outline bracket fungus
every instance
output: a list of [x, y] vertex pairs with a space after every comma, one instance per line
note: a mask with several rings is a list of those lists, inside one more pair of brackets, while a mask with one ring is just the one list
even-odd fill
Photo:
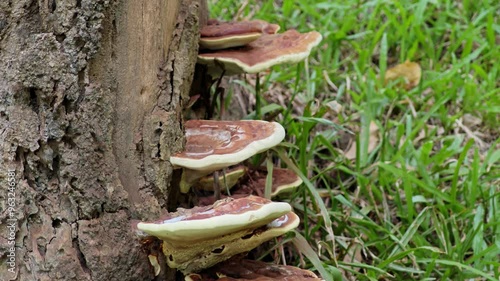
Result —
[[181, 192], [187, 193], [194, 182], [198, 179], [214, 171], [237, 164], [255, 155], [279, 144], [285, 138], [285, 130], [279, 123], [256, 120], [228, 121], [204, 120], [190, 120], [185, 123], [186, 133], [186, 143], [185, 150], [170, 157], [170, 162], [175, 166], [185, 168], [181, 178], [180, 187]]
[[[294, 190], [303, 183], [302, 179], [293, 171], [288, 169], [274, 168], [272, 176], [273, 177], [272, 184], [271, 197], [275, 197], [281, 194], [281, 193], [285, 193], [290, 192]], [[263, 176], [261, 181], [265, 182]]]
[[[288, 169], [280, 168], [273, 168], [272, 175], [271, 197], [275, 197], [282, 193], [290, 192], [294, 190], [303, 183], [302, 179], [293, 171]], [[264, 195], [266, 184], [267, 170], [254, 170], [250, 172], [248, 181], [242, 184], [242, 186], [238, 189], [234, 190], [233, 194], [251, 194], [260, 196]]]
[[177, 212], [173, 213], [169, 213], [164, 217], [157, 221], [151, 222], [138, 222], [137, 229], [165, 241], [178, 242], [194, 241], [212, 238], [250, 227], [258, 227], [264, 225], [281, 216], [291, 211], [291, 207], [288, 203], [278, 202], [273, 202], [263, 198], [255, 196], [250, 196], [236, 200], [230, 199], [220, 200], [210, 206], [204, 207], [197, 207], [190, 209], [185, 209], [179, 208]]
[[[240, 198], [251, 195], [254, 195], [263, 197], [265, 192], [267, 172], [265, 169], [250, 170], [247, 172], [249, 176], [237, 183], [233, 182], [239, 178], [235, 179], [233, 173], [244, 172], [244, 166], [237, 166], [234, 170], [230, 170], [230, 174], [228, 182], [233, 185], [228, 185], [228, 189], [232, 187], [230, 197], [235, 198]], [[293, 192], [297, 187], [301, 185], [303, 181], [296, 173], [289, 169], [279, 168], [273, 168], [271, 192], [271, 199], [285, 193]], [[209, 191], [213, 191], [213, 185], [208, 184], [214, 182], [209, 180], [213, 177], [207, 176], [200, 180], [204, 182], [201, 188], [198, 182], [197, 188]], [[216, 199], [212, 196], [203, 196], [198, 198], [198, 204], [201, 206], [205, 206], [213, 204]], [[222, 195], [222, 198], [226, 198], [229, 196]]]
[[286, 63], [295, 63], [303, 60], [308, 57], [313, 47], [317, 46], [321, 42], [322, 38], [321, 34], [314, 31], [302, 34], [295, 30], [289, 30], [280, 34], [264, 34], [258, 39], [242, 47], [236, 48], [213, 51], [202, 51], [198, 56], [198, 63], [207, 65], [209, 74], [216, 74], [223, 73], [230, 75], [245, 73], [257, 73], [276, 65]]
[[235, 47], [243, 46], [259, 38], [263, 34], [274, 34], [281, 28], [275, 24], [270, 24], [262, 20], [258, 20], [235, 22], [224, 22], [212, 19], [201, 29], [199, 43], [201, 49], [217, 50]]
[[287, 203], [273, 202], [260, 197], [250, 196], [245, 198], [235, 199], [230, 198], [216, 202], [213, 206], [205, 207], [196, 207], [190, 210], [180, 209], [175, 213], [168, 214], [168, 217], [156, 222], [146, 223], [141, 222], [136, 225], [138, 229], [163, 240], [162, 249], [167, 259], [167, 263], [171, 268], [176, 268], [185, 273], [195, 272], [212, 266], [237, 254], [249, 251], [271, 238], [279, 236], [298, 226], [300, 220], [291, 210], [291, 206]]
[[217, 280], [222, 281], [267, 281], [271, 280], [292, 281], [301, 281], [306, 280], [317, 281], [321, 280], [313, 272], [296, 267], [284, 265], [279, 265], [258, 261], [242, 259], [242, 260], [232, 259], [219, 264], [198, 274], [194, 273], [185, 276], [185, 281], [213, 281]]
[[196, 246], [190, 245], [174, 245], [167, 242], [163, 242], [163, 252], [167, 258], [167, 263], [170, 267], [175, 268], [183, 272], [195, 272], [212, 266], [218, 263], [228, 259], [238, 254], [247, 252], [257, 247], [267, 241], [271, 239], [282, 235], [297, 227], [300, 221], [297, 215], [291, 212], [276, 219], [270, 223], [257, 228], [250, 228], [242, 230], [213, 239], [200, 241]]

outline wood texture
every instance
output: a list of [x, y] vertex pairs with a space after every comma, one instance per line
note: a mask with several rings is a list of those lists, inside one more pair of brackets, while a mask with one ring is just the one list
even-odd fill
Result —
[[[156, 217], [168, 204], [171, 187], [172, 169], [168, 162], [169, 155], [183, 147], [182, 107], [191, 83], [196, 59], [200, 10], [200, 4], [195, 0], [132, 0], [109, 1], [105, 0], [19, 0], [0, 2], [0, 191], [0, 280], [154, 280], [154, 275], [146, 257], [130, 228], [130, 219], [150, 219]], [[9, 241], [15, 241], [15, 266], [12, 271], [8, 264]], [[9, 213], [8, 187], [16, 197]], [[9, 222], [14, 226], [15, 240], [10, 235]], [[172, 278], [162, 274], [163, 279]]]

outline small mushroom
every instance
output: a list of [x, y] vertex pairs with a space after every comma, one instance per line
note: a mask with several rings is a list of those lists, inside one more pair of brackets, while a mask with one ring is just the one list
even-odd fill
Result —
[[210, 20], [207, 25], [202, 28], [199, 43], [201, 49], [219, 50], [234, 47], [243, 46], [259, 38], [263, 33], [270, 34], [275, 34], [279, 29], [279, 25], [271, 24], [261, 20], [257, 20], [236, 22], [223, 22], [215, 20]]
[[141, 221], [131, 220], [131, 226], [132, 230], [137, 237], [141, 247], [142, 252], [146, 253], [151, 267], [151, 271], [158, 280], [164, 280], [166, 276], [167, 272], [167, 266], [164, 254], [162, 252], [162, 241], [156, 237], [148, 235], [137, 228], [137, 224]]
[[293, 29], [280, 34], [264, 34], [258, 39], [240, 48], [227, 49], [215, 51], [202, 51], [198, 56], [198, 63], [207, 65], [209, 74], [215, 77], [217, 74], [224, 73], [227, 75], [231, 75], [243, 73], [257, 73], [269, 68], [274, 65], [286, 63], [296, 63], [305, 59], [310, 53], [313, 47], [317, 46], [322, 39], [321, 34], [315, 31], [302, 34]]
[[141, 222], [136, 225], [139, 230], [163, 240], [162, 250], [166, 257], [167, 263], [170, 267], [178, 269], [186, 273], [194, 272], [212, 266], [237, 254], [249, 251], [268, 240], [283, 234], [298, 226], [299, 218], [292, 212], [289, 204], [270, 201], [260, 197], [250, 196], [245, 198], [235, 199], [230, 198], [218, 201], [213, 206], [205, 207], [196, 207], [190, 210], [180, 209], [159, 221], [147, 223]]
[[181, 192], [187, 193], [194, 182], [203, 176], [220, 169], [237, 164], [280, 143], [283, 139], [285, 135], [285, 130], [279, 123], [256, 120], [228, 121], [204, 120], [190, 120], [185, 123], [186, 133], [186, 143], [185, 150], [172, 156], [169, 161], [175, 166], [181, 167], [185, 168], [181, 178], [180, 187]]
[[206, 281], [210, 280], [227, 281], [245, 281], [249, 280], [256, 281], [267, 281], [271, 280], [292, 281], [301, 281], [306, 280], [317, 281], [321, 280], [311, 271], [291, 266], [283, 265], [279, 265], [258, 261], [243, 259], [232, 259], [225, 262], [218, 264], [211, 268], [203, 271], [198, 274], [189, 274], [185, 276], [185, 281]]
[[158, 276], [160, 274], [161, 270], [161, 265], [159, 264], [158, 257], [155, 255], [150, 254], [148, 257], [150, 263], [154, 270], [154, 276]]

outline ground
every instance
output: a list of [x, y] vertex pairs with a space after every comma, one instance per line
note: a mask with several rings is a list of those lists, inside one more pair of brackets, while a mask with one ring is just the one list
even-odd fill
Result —
[[[500, 277], [500, 161], [500, 65], [495, 61], [500, 55], [500, 3], [493, 1], [313, 1], [224, 1], [210, 1], [211, 16], [220, 19], [262, 19], [278, 23], [282, 30], [294, 28], [302, 32], [317, 30], [324, 36], [323, 41], [306, 62], [296, 65], [280, 66], [260, 75], [260, 90], [266, 101], [261, 111], [285, 126], [289, 145], [282, 147], [286, 150], [276, 162], [284, 166], [293, 162], [308, 180], [294, 196], [287, 199], [301, 216], [303, 222], [299, 231], [317, 253], [320, 263], [300, 258], [294, 246], [287, 246], [292, 254], [287, 256], [287, 263], [329, 271], [337, 267], [346, 280], [463, 280], [467, 279], [496, 280]], [[234, 112], [239, 112], [241, 118], [252, 118], [256, 76], [244, 76], [225, 79], [226, 104], [232, 104], [222, 118], [235, 118]], [[390, 68], [407, 61], [417, 63], [421, 69], [421, 80], [413, 86], [402, 78], [388, 81], [384, 78], [394, 74]], [[404, 77], [416, 70], [411, 67], [402, 70]]]

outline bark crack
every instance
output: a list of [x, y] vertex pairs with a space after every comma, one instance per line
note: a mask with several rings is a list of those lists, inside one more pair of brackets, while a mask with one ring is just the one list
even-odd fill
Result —
[[173, 57], [169, 63], [171, 65], [170, 78], [170, 82], [169, 80], [170, 86], [170, 98], [166, 108], [169, 109], [170, 109], [175, 96], [175, 92], [178, 90], [175, 86], [175, 82], [174, 84], [175, 78], [175, 55], [173, 55]]
[[80, 248], [78, 237], [77, 237], [72, 240], [73, 247], [76, 251], [77, 257], [81, 267], [84, 272], [90, 277], [92, 276], [91, 273], [91, 271], [88, 266], [87, 263], [86, 259], [83, 253]]

